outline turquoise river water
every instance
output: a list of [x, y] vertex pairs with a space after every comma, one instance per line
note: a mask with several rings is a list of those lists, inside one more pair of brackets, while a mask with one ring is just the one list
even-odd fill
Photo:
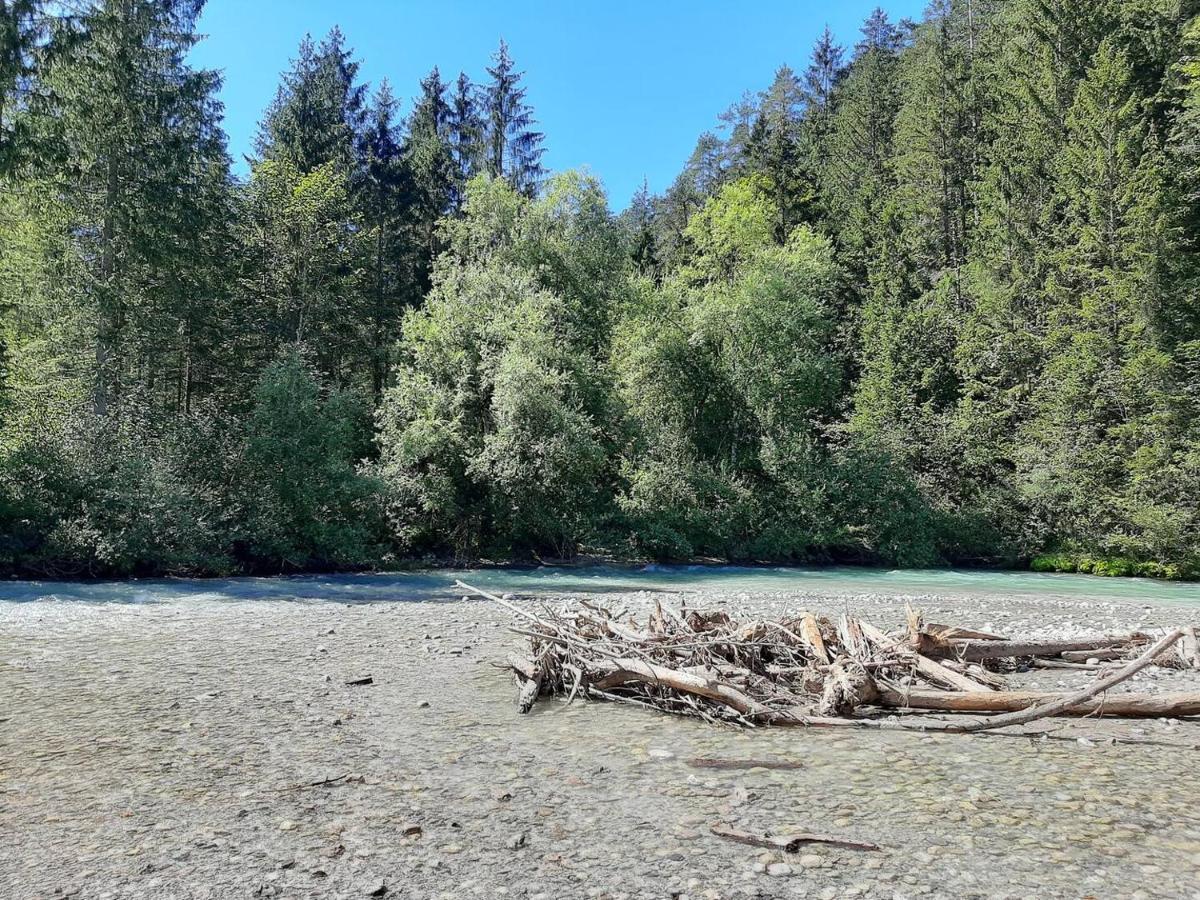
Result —
[[463, 593], [452, 586], [457, 578], [490, 591], [535, 594], [653, 590], [664, 591], [786, 592], [846, 595], [858, 594], [1037, 597], [1079, 597], [1200, 605], [1200, 584], [1009, 571], [965, 570], [896, 570], [844, 567], [810, 568], [676, 565], [651, 565], [636, 567], [611, 566], [448, 569], [358, 575], [310, 575], [262, 578], [129, 580], [105, 582], [10, 581], [0, 584], [0, 603], [48, 599], [89, 602], [143, 603], [188, 597], [235, 601], [287, 599], [349, 603], [454, 599]]

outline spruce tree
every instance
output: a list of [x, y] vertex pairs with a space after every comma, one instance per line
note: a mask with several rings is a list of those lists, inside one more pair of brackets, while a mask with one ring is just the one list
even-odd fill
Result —
[[[219, 125], [218, 74], [190, 67], [186, 56], [198, 39], [193, 31], [203, 3], [194, 0], [95, 0], [76, 17], [77, 35], [56, 54], [43, 76], [48, 108], [35, 124], [45, 145], [58, 147], [46, 188], [52, 190], [57, 202], [33, 206], [39, 215], [50, 214], [69, 237], [67, 244], [46, 252], [69, 253], [70, 276], [47, 308], [54, 319], [73, 321], [64, 351], [73, 358], [69, 365], [87, 380], [96, 414], [104, 415], [122, 398], [126, 387], [137, 383], [153, 401], [174, 405], [191, 394], [195, 342], [215, 337], [194, 333], [198, 314], [211, 300], [214, 242], [208, 240], [224, 212], [228, 162]], [[91, 347], [92, 365], [78, 370], [78, 343]]]
[[418, 249], [419, 259], [416, 276], [422, 292], [428, 289], [432, 262], [438, 251], [437, 222], [451, 210], [455, 199], [456, 181], [455, 162], [449, 136], [451, 110], [446, 99], [447, 85], [443, 82], [436, 66], [421, 83], [421, 92], [409, 117], [405, 158], [412, 177], [412, 196], [410, 210], [412, 235]]
[[491, 80], [485, 89], [486, 139], [486, 163], [488, 172], [494, 177], [505, 178], [514, 189], [527, 196], [534, 196], [546, 172], [540, 161], [544, 152], [542, 133], [532, 130], [535, 123], [532, 109], [526, 101], [526, 90], [522, 83], [523, 73], [517, 72], [506, 42], [501, 40], [499, 48], [493, 56], [493, 65], [486, 69]]
[[0, 178], [12, 168], [16, 162], [19, 145], [24, 139], [20, 114], [27, 107], [34, 74], [34, 55], [46, 29], [47, 19], [43, 0], [0, 0]]
[[367, 111], [367, 125], [361, 141], [363, 171], [359, 194], [370, 245], [370, 307], [371, 385], [376, 400], [381, 395], [389, 367], [390, 349], [397, 337], [403, 306], [416, 302], [416, 286], [413, 282], [413, 252], [409, 239], [409, 214], [413, 193], [412, 178], [404, 157], [401, 124], [398, 117], [399, 104], [385, 79], [375, 94]]
[[461, 212], [465, 200], [466, 186], [470, 179], [480, 172], [483, 164], [485, 124], [481, 115], [478, 91], [466, 74], [460, 72], [450, 101], [447, 126], [450, 149], [453, 158], [455, 181], [452, 208], [456, 213]]
[[257, 141], [257, 152], [261, 158], [287, 161], [304, 174], [329, 162], [348, 172], [355, 166], [355, 140], [362, 126], [366, 87], [356, 82], [359, 65], [345, 44], [345, 36], [336, 26], [317, 46], [308, 35], [304, 38], [291, 68], [283, 77], [275, 98], [262, 123]]

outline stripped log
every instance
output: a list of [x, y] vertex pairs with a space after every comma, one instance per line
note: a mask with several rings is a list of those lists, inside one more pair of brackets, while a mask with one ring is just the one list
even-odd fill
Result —
[[[952, 692], [923, 689], [902, 690], [879, 686], [880, 703], [888, 708], [956, 712], [989, 712], [994, 713], [1020, 711], [1043, 704], [1055, 703], [1072, 696], [1068, 694], [1031, 691]], [[1200, 715], [1200, 694], [1187, 692], [1157, 694], [1127, 693], [1110, 694], [1100, 698], [1092, 698], [1061, 710], [1057, 715], [1081, 716], [1100, 715], [1123, 717], [1180, 717]]]
[[1062, 659], [1072, 662], [1085, 662], [1092, 658], [1102, 661], [1122, 659], [1127, 655], [1128, 651], [1125, 647], [1110, 647], [1106, 648], [1087, 650], [1069, 650], [1061, 652]]
[[1125, 647], [1146, 641], [1143, 635], [1126, 635], [1064, 641], [981, 641], [952, 639], [942, 642], [942, 646], [934, 646], [922, 651], [949, 656], [972, 662], [1010, 657], [1039, 657], [1057, 656], [1070, 651], [1092, 651], [1110, 648]]
[[780, 718], [780, 714], [715, 678], [656, 665], [637, 659], [624, 658], [610, 661], [598, 661], [591, 667], [591, 675], [598, 676], [591, 686], [600, 691], [607, 691], [615, 687], [634, 682], [665, 686], [680, 692], [707, 698], [728, 706], [745, 716], [758, 721], [770, 721]]
[[[1047, 716], [1060, 715], [1089, 703], [1094, 697], [1126, 680], [1152, 664], [1182, 637], [1183, 631], [1178, 629], [1167, 634], [1142, 655], [1119, 670], [1095, 682], [1088, 688], [1045, 704], [1018, 711], [1010, 712], [961, 726], [955, 730], [965, 733], [1028, 723]], [[1162, 694], [1159, 698], [1149, 697], [1150, 705], [1159, 709], [1153, 716], [1200, 715], [1200, 693], [1175, 697], [1176, 705], [1163, 705]], [[1105, 698], [1099, 711], [1104, 712], [1103, 707], [1111, 698]], [[1143, 711], [1130, 715], [1146, 715]]]
[[1200, 669], [1200, 636], [1196, 627], [1186, 628], [1180, 641], [1179, 654], [1185, 666], [1189, 668]]
[[831, 660], [816, 619], [811, 613], [805, 613], [802, 618], [800, 628], [800, 635], [812, 650], [817, 661], [823, 664], [829, 664]]
[[519, 688], [518, 699], [518, 712], [522, 714], [528, 713], [536, 702], [541, 692], [544, 680], [544, 668], [533, 661], [515, 654], [509, 654], [507, 660], [510, 667], [518, 677]]
[[1000, 641], [1009, 640], [1006, 637], [964, 628], [934, 623], [928, 623], [923, 626], [923, 632], [938, 638], [947, 639], [953, 638], [989, 641]]

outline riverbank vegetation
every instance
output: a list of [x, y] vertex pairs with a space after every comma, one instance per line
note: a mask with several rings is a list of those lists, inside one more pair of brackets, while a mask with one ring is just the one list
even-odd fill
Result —
[[728, 108], [663, 195], [642, 191], [618, 214], [591, 172], [547, 173], [526, 81], [503, 42], [478, 81], [433, 70], [406, 104], [387, 83], [367, 87], [340, 31], [303, 44], [264, 117], [247, 178], [234, 178], [220, 123], [219, 76], [191, 66], [198, 0], [94, 0], [72, 5], [6, 0], [0, 17], [0, 570], [41, 574], [220, 573], [384, 566], [409, 557], [520, 558], [602, 552], [620, 556], [928, 565], [1028, 563], [1043, 569], [1185, 577], [1200, 573], [1200, 221], [1200, 24], [1186, 4], [1161, 0], [937, 0], [919, 25], [874, 13], [851, 48], [826, 33], [806, 59]]

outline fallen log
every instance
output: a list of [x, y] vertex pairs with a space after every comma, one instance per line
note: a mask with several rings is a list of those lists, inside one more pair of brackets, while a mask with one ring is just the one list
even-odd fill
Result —
[[1062, 659], [1073, 662], [1085, 662], [1092, 658], [1102, 661], [1117, 659], [1122, 659], [1129, 653], [1125, 647], [1111, 647], [1091, 650], [1066, 650], [1060, 654]]
[[700, 757], [686, 759], [686, 764], [694, 768], [725, 770], [738, 770], [756, 768], [762, 768], [776, 770], [792, 770], [805, 768], [807, 764], [791, 760], [743, 759]]
[[[888, 708], [953, 712], [1010, 712], [1026, 710], [1039, 705], [1059, 702], [1072, 695], [1062, 693], [1023, 691], [953, 692], [922, 689], [902, 690], [879, 686], [880, 704]], [[1101, 698], [1091, 698], [1054, 714], [1073, 716], [1103, 715], [1121, 717], [1175, 717], [1200, 716], [1200, 694], [1184, 692], [1155, 694], [1132, 693], [1107, 695]]]
[[1180, 643], [1179, 654], [1185, 666], [1194, 669], [1200, 669], [1200, 635], [1195, 627], [1186, 628]]
[[[1058, 715], [1086, 704], [1099, 694], [1128, 679], [1138, 672], [1154, 663], [1156, 659], [1173, 646], [1183, 635], [1183, 631], [1178, 629], [1167, 634], [1142, 655], [1121, 669], [1095, 682], [1088, 688], [1045, 704], [1019, 711], [1009, 712], [980, 721], [963, 725], [955, 730], [966, 733], [988, 729], [1028, 723], [1047, 716]], [[1175, 716], [1200, 714], [1200, 694], [1189, 694], [1177, 699], [1174, 705], [1164, 705], [1163, 699], [1172, 695], [1150, 696], [1148, 703], [1159, 711], [1150, 714], [1159, 716], [1166, 715]], [[1106, 697], [1100, 705], [1099, 713], [1104, 714], [1104, 705], [1112, 701]], [[1163, 713], [1164, 708], [1172, 711]]]
[[775, 711], [716, 679], [652, 664], [638, 659], [623, 658], [609, 661], [600, 661], [594, 664], [591, 672], [600, 676], [591, 686], [602, 692], [632, 682], [666, 686], [685, 694], [691, 694], [713, 700], [757, 721], [770, 721], [779, 717]]
[[761, 835], [743, 831], [721, 824], [715, 824], [709, 827], [713, 834], [723, 838], [747, 845], [779, 850], [789, 853], [797, 853], [804, 844], [819, 843], [850, 850], [871, 851], [879, 851], [881, 847], [873, 843], [852, 840], [811, 833], [796, 833], [780, 835]]
[[1000, 641], [1009, 640], [1006, 637], [964, 628], [934, 623], [928, 623], [923, 625], [922, 629], [925, 633], [938, 638], [947, 639], [953, 638], [988, 641]]
[[930, 647], [928, 651], [923, 648], [922, 652], [929, 652], [973, 662], [1011, 657], [1037, 657], [1060, 656], [1065, 652], [1078, 651], [1093, 651], [1127, 646], [1146, 641], [1143, 635], [1128, 635], [1064, 641], [981, 641], [954, 638], [941, 642], [940, 646]]
[[544, 668], [533, 661], [515, 654], [508, 654], [508, 664], [518, 676], [519, 687], [518, 702], [518, 712], [522, 714], [528, 713], [532, 708], [540, 695], [544, 680]]

